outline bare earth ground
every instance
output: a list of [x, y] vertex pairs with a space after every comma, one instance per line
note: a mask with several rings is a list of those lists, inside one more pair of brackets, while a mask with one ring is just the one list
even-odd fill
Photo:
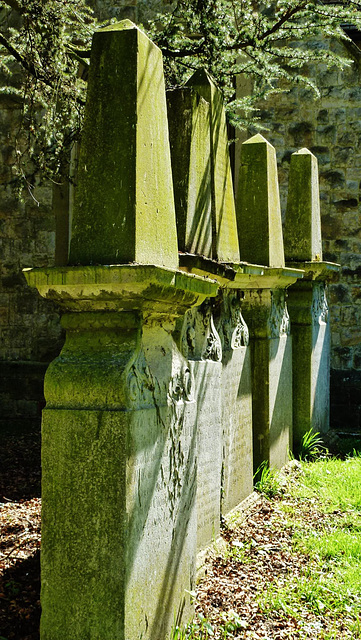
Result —
[[40, 434], [36, 432], [20, 436], [3, 436], [0, 441], [0, 639], [13, 640], [39, 640], [40, 601], [40, 567], [39, 563], [40, 549]]
[[[235, 612], [240, 626], [234, 633], [233, 638], [254, 640], [309, 639], [323, 638], [326, 632], [332, 633], [332, 638], [339, 640], [348, 638], [354, 640], [355, 636], [345, 628], [345, 619], [334, 618], [331, 612], [326, 611], [324, 615], [313, 614], [307, 606], [295, 616], [275, 611], [266, 616], [258, 603], [257, 595], [272, 583], [282, 585], [283, 581], [288, 582], [290, 576], [296, 580], [310, 567], [310, 558], [305, 554], [295, 552], [292, 548], [293, 529], [282, 506], [292, 507], [303, 523], [305, 529], [323, 531], [334, 528], [335, 519], [343, 517], [341, 511], [325, 515], [317, 509], [317, 503], [299, 504], [294, 499], [260, 498], [247, 513], [246, 519], [238, 526], [232, 527], [231, 531], [223, 530], [223, 536], [228, 544], [228, 551], [217, 554], [216, 550], [210, 557], [206, 576], [199, 586], [197, 594], [197, 611], [211, 622], [215, 633], [214, 638], [224, 638], [223, 633], [219, 631], [219, 626], [224, 629], [226, 620], [232, 620]], [[242, 551], [240, 560], [238, 550]]]
[[[262, 497], [251, 507], [246, 519], [238, 525], [231, 525], [223, 531], [226, 548], [222, 553], [212, 552], [206, 566], [206, 574], [198, 589], [196, 605], [197, 612], [210, 619], [215, 630], [236, 614], [241, 623], [228, 637], [240, 639], [269, 640], [318, 638], [321, 631], [338, 628], [336, 638], [352, 638], [341, 620], [335, 621], [331, 615], [315, 616], [305, 607], [304, 613], [295, 617], [274, 612], [267, 616], [261, 609], [257, 601], [257, 594], [268, 584], [300, 575], [308, 562], [308, 556], [291, 551], [293, 530], [289, 524], [284, 508], [285, 504], [299, 511], [305, 527], [324, 529], [342, 515], [335, 512], [326, 516], [320, 514], [316, 502], [304, 505], [290, 498], [268, 500]], [[38, 433], [20, 437], [9, 437], [0, 444], [0, 586], [0, 640], [39, 640], [38, 632], [40, 612], [39, 593], [40, 589], [39, 562], [40, 530], [40, 446]], [[225, 638], [220, 632], [215, 631], [215, 638]]]

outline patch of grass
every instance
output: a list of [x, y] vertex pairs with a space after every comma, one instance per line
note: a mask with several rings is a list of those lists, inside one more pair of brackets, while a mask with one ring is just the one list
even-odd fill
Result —
[[225, 640], [258, 637], [277, 638], [279, 629], [283, 629], [283, 637], [325, 640], [361, 640], [361, 456], [357, 454], [345, 460], [323, 457], [313, 462], [297, 462], [297, 473], [291, 468], [280, 474], [264, 465], [258, 470], [255, 488], [267, 498], [258, 500], [249, 519], [242, 517], [227, 527], [223, 546], [213, 561], [214, 581], [200, 589], [197, 610], [203, 610], [208, 619], [199, 614], [193, 623], [182, 629], [175, 628], [170, 640]]
[[[297, 545], [299, 549], [313, 557], [317, 557], [328, 560], [341, 560], [344, 562], [358, 562], [360, 574], [359, 586], [361, 589], [361, 537], [359, 533], [355, 533], [353, 530], [345, 531], [342, 527], [335, 527], [333, 531], [321, 533], [315, 530], [312, 535], [306, 536], [302, 535], [301, 539]], [[298, 534], [301, 536], [300, 529]]]
[[[344, 461], [328, 458], [318, 460], [312, 463], [302, 463], [302, 477], [289, 482], [289, 490], [296, 502], [297, 508], [285, 503], [283, 510], [287, 515], [287, 526], [293, 527], [294, 551], [307, 558], [307, 563], [301, 567], [299, 576], [287, 576], [274, 582], [259, 595], [259, 603], [262, 611], [270, 616], [274, 612], [287, 616], [293, 615], [301, 621], [313, 616], [321, 625], [315, 637], [329, 640], [340, 637], [340, 629], [330, 630], [330, 620], [335, 622], [341, 617], [343, 621], [346, 637], [361, 638], [359, 613], [361, 605], [361, 524], [360, 516], [361, 500], [361, 459], [358, 455]], [[319, 517], [308, 518], [309, 510], [319, 513]], [[327, 620], [328, 631], [323, 632], [322, 620]]]
[[[272, 583], [270, 587], [259, 596], [259, 603], [262, 611], [269, 613], [275, 611], [281, 612], [287, 615], [292, 615], [301, 619], [307, 614], [319, 615], [334, 619], [344, 615], [352, 616], [352, 623], [357, 621], [361, 600], [360, 579], [355, 571], [342, 568], [342, 570], [334, 571], [328, 564], [320, 564], [309, 567], [305, 573], [299, 577], [290, 576], [282, 583]], [[350, 583], [352, 579], [356, 580]]]
[[211, 639], [214, 635], [213, 627], [209, 621], [204, 617], [198, 613], [196, 620], [189, 624], [184, 627], [175, 626], [171, 633], [170, 640], [207, 640]]
[[254, 542], [252, 540], [246, 543], [237, 540], [233, 540], [225, 546], [222, 552], [222, 558], [226, 561], [231, 561], [243, 563], [247, 563], [251, 562], [249, 555], [249, 549], [253, 546]]
[[311, 429], [304, 434], [302, 438], [301, 447], [299, 455], [299, 460], [306, 460], [311, 461], [316, 459], [321, 453], [326, 451], [321, 437], [319, 432], [315, 432]]
[[279, 473], [276, 469], [271, 468], [268, 466], [268, 462], [264, 461], [258, 468], [254, 476], [255, 483], [254, 486], [255, 490], [269, 498], [272, 498], [280, 493], [281, 487], [282, 485], [280, 480]]
[[309, 499], [313, 497], [317, 498], [321, 507], [327, 512], [338, 509], [344, 511], [354, 510], [358, 511], [361, 510], [361, 457], [348, 457], [345, 461], [334, 458], [327, 458], [318, 460], [310, 464], [302, 464], [303, 474], [299, 483], [295, 482], [291, 488], [292, 495], [301, 499]]

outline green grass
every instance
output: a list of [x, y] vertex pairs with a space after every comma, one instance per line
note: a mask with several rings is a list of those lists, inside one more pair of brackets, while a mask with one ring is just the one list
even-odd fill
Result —
[[255, 482], [254, 486], [255, 490], [270, 498], [274, 497], [280, 492], [281, 484], [278, 471], [269, 467], [268, 462], [264, 461], [258, 468], [254, 476], [254, 480]]
[[303, 464], [303, 477], [300, 483], [291, 488], [291, 495], [306, 499], [315, 498], [320, 501], [321, 507], [327, 512], [338, 509], [345, 511], [350, 510], [356, 512], [361, 510], [361, 457], [357, 455], [354, 457], [350, 457], [343, 461], [335, 458], [326, 458], [318, 460], [310, 464]]
[[[344, 618], [345, 628], [351, 635], [345, 637], [361, 638], [361, 632], [359, 614], [361, 606], [361, 458], [357, 455], [344, 461], [332, 458], [321, 459], [309, 464], [302, 463], [303, 474], [300, 479], [290, 484], [289, 493], [296, 501], [296, 505], [285, 504], [283, 509], [287, 516], [286, 526], [293, 527], [294, 551], [308, 557], [306, 568], [299, 577], [289, 576], [281, 582], [272, 583], [259, 597], [261, 609], [268, 614], [276, 611], [285, 615], [292, 615], [301, 619], [310, 614], [336, 621], [340, 616]], [[301, 516], [309, 509], [318, 509], [319, 519], [308, 526]], [[316, 636], [325, 639], [339, 638], [339, 631]]]
[[[298, 568], [271, 577], [255, 595], [262, 615], [269, 619], [291, 618], [296, 620], [305, 638], [316, 638], [322, 640], [361, 639], [361, 456], [354, 451], [354, 456], [342, 460], [325, 456], [313, 462], [302, 461], [300, 472], [281, 481], [278, 473], [264, 465], [258, 472], [256, 488], [274, 504], [277, 517], [276, 529], [281, 532], [287, 530], [291, 535], [291, 542], [287, 548], [298, 560], [291, 565]], [[228, 610], [225, 602], [225, 613], [219, 616], [216, 623], [200, 617], [185, 629], [177, 629], [172, 637], [176, 640], [202, 640], [234, 638], [251, 638], [236, 611]], [[222, 552], [223, 561], [245, 564], [257, 561], [252, 553], [252, 541], [238, 539], [237, 522], [233, 522], [228, 531], [228, 540]]]

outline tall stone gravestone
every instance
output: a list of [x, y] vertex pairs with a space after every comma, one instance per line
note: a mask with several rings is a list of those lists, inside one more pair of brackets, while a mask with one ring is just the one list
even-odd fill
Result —
[[237, 205], [238, 229], [241, 259], [266, 266], [260, 287], [256, 290], [246, 291], [243, 308], [245, 318], [250, 330], [252, 351], [253, 454], [255, 471], [264, 460], [272, 467], [281, 467], [288, 461], [288, 451], [292, 446], [292, 350], [289, 319], [285, 297], [285, 289], [298, 278], [302, 276], [302, 272], [285, 268], [275, 149], [259, 134], [242, 144]]
[[172, 184], [163, 69], [160, 50], [128, 20], [101, 30], [101, 36], [95, 34], [92, 47], [92, 64], [88, 86], [88, 103], [93, 106], [86, 111], [79, 162], [79, 172], [70, 249], [70, 264], [106, 264], [132, 262], [161, 265], [173, 268], [178, 265], [174, 204]]
[[294, 447], [296, 452], [300, 450], [304, 434], [311, 429], [324, 433], [329, 429], [329, 405], [330, 335], [326, 289], [326, 283], [339, 269], [338, 265], [322, 261], [322, 244], [317, 159], [309, 150], [303, 149], [291, 155], [290, 175], [285, 227], [285, 252], [287, 263], [305, 270], [305, 277], [290, 288], [288, 305], [292, 324], [293, 342], [293, 405]]
[[41, 640], [83, 640], [89, 638], [108, 640], [158, 640], [167, 636], [172, 625], [192, 613], [188, 594], [194, 584], [196, 541], [196, 503], [197, 447], [195, 387], [189, 364], [177, 348], [172, 337], [175, 319], [217, 292], [216, 283], [177, 271], [177, 244], [161, 53], [138, 28], [126, 21], [94, 34], [89, 85], [73, 225], [71, 262], [82, 266], [27, 271], [28, 283], [62, 307], [66, 341], [60, 356], [48, 367], [45, 383], [46, 408], [43, 415], [42, 437], [43, 497], [41, 623]]
[[187, 86], [194, 88], [203, 99], [208, 102], [210, 109], [210, 160], [211, 182], [212, 214], [212, 258], [221, 262], [239, 262], [239, 251], [231, 169], [228, 145], [228, 139], [223, 96], [210, 77], [204, 70], [197, 70], [188, 82]]
[[187, 360], [194, 378], [195, 391], [197, 399], [197, 414], [196, 418], [197, 438], [197, 551], [202, 550], [219, 535], [220, 525], [221, 481], [222, 457], [222, 411], [221, 404], [222, 382], [222, 349], [220, 339], [215, 326], [210, 302], [206, 301], [200, 308], [189, 311], [181, 321], [180, 342], [180, 349]]
[[[225, 289], [218, 297], [212, 308], [207, 304], [187, 314], [181, 330], [181, 348], [193, 368], [198, 397], [198, 461], [197, 478], [198, 550], [203, 548], [219, 533], [220, 511], [227, 513], [252, 491], [252, 436], [250, 355], [248, 347], [248, 331], [240, 310], [240, 286], [247, 286], [247, 276], [236, 284], [233, 263], [239, 264], [238, 235], [231, 175], [223, 97], [205, 72], [196, 72], [185, 89], [168, 92], [168, 110], [178, 235], [181, 268], [215, 278]], [[204, 223], [210, 219], [204, 215], [212, 208], [212, 226]], [[183, 241], [185, 228], [192, 230], [190, 237]], [[202, 234], [203, 242], [193, 242]], [[233, 290], [226, 289], [232, 283]], [[222, 259], [232, 264], [221, 263]]]
[[239, 505], [240, 502], [252, 493], [253, 485], [252, 403], [251, 380], [251, 355], [249, 343], [249, 331], [242, 314], [242, 308], [243, 292], [238, 289], [224, 288], [220, 297], [219, 312], [216, 319], [216, 325], [220, 336], [222, 347], [222, 462], [222, 488], [221, 505], [222, 515], [226, 514]]
[[168, 120], [169, 125], [171, 156], [177, 224], [178, 246], [180, 252], [200, 255], [212, 258], [212, 220], [211, 211], [212, 205], [211, 190], [210, 119], [210, 104], [201, 97], [194, 89], [188, 88], [167, 91]]

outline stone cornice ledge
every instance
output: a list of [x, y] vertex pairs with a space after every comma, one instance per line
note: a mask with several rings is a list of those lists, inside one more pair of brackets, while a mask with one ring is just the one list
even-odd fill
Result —
[[179, 258], [180, 262], [180, 268], [186, 272], [216, 279], [221, 287], [233, 289], [284, 289], [291, 285], [299, 279], [303, 278], [304, 272], [303, 268], [291, 265], [284, 267], [266, 267], [245, 262], [235, 263], [221, 263], [205, 257], [191, 254], [180, 254]]
[[300, 262], [293, 261], [285, 263], [288, 268], [300, 269], [304, 270], [304, 280], [329, 281], [333, 280], [340, 270], [341, 265], [336, 263], [321, 261], [308, 261]]
[[141, 310], [146, 313], [156, 313], [174, 316], [182, 315], [191, 307], [200, 305], [207, 297], [213, 297], [217, 295], [219, 284], [213, 279], [153, 265], [122, 264], [120, 265], [106, 265], [23, 269], [24, 274], [29, 286], [37, 288], [41, 296], [52, 300], [68, 311], [103, 311]]
[[[303, 278], [304, 273], [303, 269], [283, 267], [262, 267], [263, 271], [260, 275], [255, 273], [249, 275], [243, 266], [247, 263], [241, 263], [238, 265], [233, 265], [237, 271], [234, 283], [230, 284], [230, 288], [247, 289], [284, 289], [295, 283], [298, 280]], [[257, 265], [249, 265], [249, 267], [254, 267]]]

